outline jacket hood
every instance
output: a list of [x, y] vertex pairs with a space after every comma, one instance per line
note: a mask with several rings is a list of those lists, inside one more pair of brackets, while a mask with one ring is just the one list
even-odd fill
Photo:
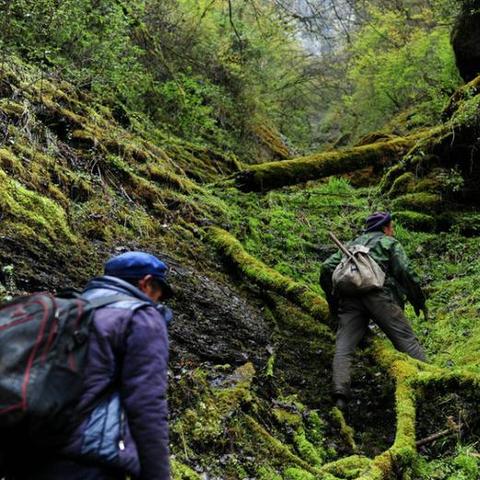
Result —
[[81, 296], [89, 300], [105, 296], [109, 296], [117, 294], [120, 296], [128, 296], [132, 297], [132, 300], [138, 300], [143, 303], [148, 303], [161, 313], [161, 314], [168, 325], [173, 318], [173, 313], [171, 309], [160, 303], [155, 303], [145, 294], [141, 290], [129, 283], [119, 278], [105, 275], [104, 276], [96, 277], [89, 281], [83, 291]]

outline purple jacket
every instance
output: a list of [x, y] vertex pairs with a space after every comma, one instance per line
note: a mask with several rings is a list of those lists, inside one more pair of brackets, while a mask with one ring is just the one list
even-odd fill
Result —
[[75, 431], [63, 453], [83, 459], [89, 459], [91, 463], [117, 468], [142, 480], [166, 480], [170, 479], [169, 468], [167, 393], [168, 342], [167, 324], [172, 315], [170, 310], [163, 306], [155, 304], [137, 288], [115, 277], [104, 276], [91, 280], [81, 296], [90, 299], [117, 294], [123, 297], [120, 301], [97, 310], [94, 315], [85, 373], [85, 388], [78, 407], [85, 419]]

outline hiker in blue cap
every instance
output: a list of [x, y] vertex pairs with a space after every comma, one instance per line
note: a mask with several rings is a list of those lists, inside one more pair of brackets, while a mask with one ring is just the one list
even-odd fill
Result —
[[338, 408], [345, 408], [350, 395], [351, 365], [354, 351], [366, 333], [370, 318], [380, 327], [391, 341], [397, 350], [404, 352], [419, 360], [425, 361], [425, 354], [404, 314], [405, 301], [408, 300], [413, 306], [418, 317], [422, 310], [427, 319], [426, 300], [417, 275], [412, 269], [402, 246], [394, 237], [394, 227], [391, 214], [387, 212], [375, 212], [367, 218], [364, 233], [349, 244], [369, 247], [369, 255], [381, 268], [385, 274], [385, 282], [383, 288], [356, 295], [340, 295], [333, 291], [332, 274], [342, 259], [342, 252], [337, 252], [323, 263], [320, 278], [320, 282], [324, 291], [332, 313], [338, 317], [338, 325], [335, 356], [333, 362], [333, 374], [334, 394]]
[[6, 478], [17, 480], [123, 480], [128, 477], [143, 480], [170, 480], [167, 411], [167, 379], [168, 347], [167, 324], [172, 316], [171, 310], [158, 302], [173, 296], [173, 291], [167, 280], [167, 265], [155, 256], [144, 252], [131, 251], [111, 258], [105, 264], [105, 275], [92, 279], [81, 295], [89, 300], [118, 295], [120, 300], [95, 310], [89, 341], [89, 347], [84, 374], [84, 385], [77, 409], [78, 425], [62, 445], [48, 458], [37, 459], [17, 465], [19, 472]]

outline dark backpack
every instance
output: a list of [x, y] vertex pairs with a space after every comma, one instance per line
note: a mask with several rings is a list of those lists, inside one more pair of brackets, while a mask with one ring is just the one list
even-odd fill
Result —
[[32, 437], [47, 430], [53, 435], [57, 432], [64, 432], [66, 425], [73, 422], [69, 416], [82, 391], [82, 376], [87, 350], [91, 320], [95, 309], [124, 299], [125, 297], [111, 296], [92, 301], [85, 300], [77, 294], [63, 297], [56, 297], [48, 293], [37, 293], [16, 299], [0, 307], [0, 428], [25, 431]]

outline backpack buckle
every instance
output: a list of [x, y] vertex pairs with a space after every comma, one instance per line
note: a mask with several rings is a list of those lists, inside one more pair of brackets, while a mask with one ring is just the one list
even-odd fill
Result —
[[80, 345], [86, 342], [88, 338], [88, 334], [85, 331], [81, 330], [75, 330], [73, 333], [73, 338], [74, 342], [76, 345]]

